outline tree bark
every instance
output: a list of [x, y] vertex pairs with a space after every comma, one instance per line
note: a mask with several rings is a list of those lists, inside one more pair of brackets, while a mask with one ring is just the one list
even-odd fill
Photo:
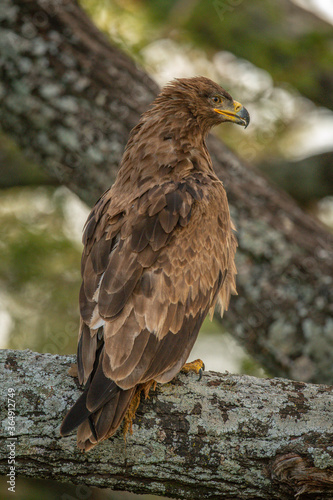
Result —
[[[52, 479], [80, 484], [146, 493], [153, 493], [180, 499], [277, 499], [308, 498], [322, 500], [333, 496], [332, 399], [331, 388], [279, 379], [257, 379], [253, 377], [205, 372], [200, 383], [194, 374], [178, 376], [171, 384], [159, 385], [151, 397], [140, 405], [133, 427], [133, 435], [127, 435], [126, 443], [121, 432], [86, 454], [77, 451], [75, 436], [60, 438], [59, 427], [63, 416], [79, 395], [76, 379], [67, 375], [67, 370], [76, 357], [34, 353], [30, 351], [13, 351], [5, 350], [0, 352], [1, 408], [4, 431], [1, 436], [0, 475], [7, 475], [9, 446], [14, 447], [16, 475]], [[14, 420], [8, 418], [9, 401], [15, 402]]]
[[[158, 91], [157, 85], [125, 55], [110, 45], [105, 36], [98, 31], [74, 0], [2, 0], [0, 4], [0, 51], [1, 57], [0, 118], [3, 129], [14, 138], [26, 153], [90, 204], [113, 182], [129, 132]], [[238, 297], [233, 299], [223, 323], [244, 345], [251, 354], [272, 374], [306, 381], [332, 383], [333, 377], [333, 277], [332, 236], [316, 221], [298, 208], [291, 198], [267, 183], [265, 179], [239, 159], [214, 137], [209, 137], [209, 146], [216, 171], [226, 187], [233, 217], [238, 230], [239, 248], [237, 255], [238, 279]]]

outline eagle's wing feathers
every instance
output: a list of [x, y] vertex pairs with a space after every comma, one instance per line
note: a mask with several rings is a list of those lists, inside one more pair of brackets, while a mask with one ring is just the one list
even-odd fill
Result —
[[[200, 324], [210, 307], [215, 304], [217, 296], [228, 269], [228, 259], [223, 257], [228, 245], [229, 228], [220, 223], [218, 235], [212, 216], [204, 217], [208, 204], [215, 205], [211, 198], [215, 194], [215, 203], [222, 204], [214, 189], [222, 192], [218, 182], [206, 181], [205, 191], [198, 180], [192, 178], [186, 183], [170, 183], [152, 188], [135, 200], [127, 213], [118, 214], [118, 219], [111, 213], [112, 226], [105, 217], [102, 229], [101, 220], [108, 212], [98, 205], [94, 219], [100, 218], [86, 243], [80, 305], [83, 321], [90, 327], [92, 340], [97, 328], [103, 324], [105, 348], [103, 367], [105, 374], [124, 389], [153, 377], [163, 377], [163, 372], [178, 364], [179, 359], [185, 361], [196, 337], [194, 325]], [[82, 349], [82, 362], [88, 369], [84, 371], [83, 381], [88, 380], [92, 363], [90, 349]], [[159, 362], [159, 369], [153, 368], [155, 357]], [[221, 205], [215, 217], [221, 216]], [[162, 362], [161, 350], [166, 361]]]

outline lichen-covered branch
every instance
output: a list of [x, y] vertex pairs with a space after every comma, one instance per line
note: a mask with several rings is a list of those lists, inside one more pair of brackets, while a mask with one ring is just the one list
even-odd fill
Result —
[[[124, 54], [110, 45], [105, 36], [99, 32], [74, 0], [0, 0], [0, 119], [3, 129], [17, 141], [26, 153], [89, 203], [93, 203], [114, 179], [129, 132], [158, 91], [156, 84]], [[272, 374], [305, 381], [333, 383], [333, 251], [333, 237], [283, 193], [268, 184], [259, 174], [239, 160], [220, 141], [212, 137], [209, 144], [215, 168], [226, 187], [233, 217], [238, 231], [239, 247], [237, 258], [239, 296], [231, 301], [231, 306], [223, 321], [225, 325]]]
[[[7, 420], [8, 396], [15, 401], [14, 435], [15, 436], [16, 475], [49, 479], [145, 493], [154, 493], [182, 499], [292, 499], [299, 493], [301, 499], [309, 498], [322, 500], [333, 496], [333, 431], [332, 420], [333, 402], [330, 388], [279, 379], [257, 379], [252, 377], [206, 372], [199, 383], [195, 374], [181, 375], [170, 384], [158, 386], [150, 399], [141, 403], [133, 427], [133, 434], [127, 436], [126, 443], [121, 432], [112, 439], [104, 442], [85, 455], [77, 450], [75, 436], [60, 438], [59, 429], [62, 418], [79, 394], [76, 380], [66, 374], [70, 365], [75, 361], [75, 357], [4, 350], [0, 354], [0, 373], [2, 426], [0, 456], [0, 474], [8, 474], [8, 446], [12, 421]], [[315, 496], [306, 496], [315, 491]]]

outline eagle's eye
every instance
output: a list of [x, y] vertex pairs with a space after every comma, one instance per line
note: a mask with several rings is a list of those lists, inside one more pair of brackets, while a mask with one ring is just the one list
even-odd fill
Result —
[[222, 101], [222, 100], [221, 96], [217, 95], [216, 95], [211, 98], [214, 103], [216, 104], [220, 104]]

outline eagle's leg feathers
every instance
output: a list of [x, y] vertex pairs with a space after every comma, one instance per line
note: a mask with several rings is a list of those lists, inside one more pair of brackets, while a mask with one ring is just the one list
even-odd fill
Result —
[[126, 441], [126, 436], [128, 432], [131, 434], [133, 433], [132, 425], [136, 415], [136, 412], [140, 403], [141, 398], [141, 394], [143, 391], [145, 399], [149, 398], [149, 393], [151, 388], [155, 390], [157, 383], [154, 379], [143, 384], [138, 385], [136, 392], [131, 402], [124, 419], [123, 434]]
[[145, 399], [149, 399], [149, 393], [152, 387], [153, 392], [154, 391], [155, 391], [157, 383], [157, 381], [153, 380], [151, 380], [140, 386], [141, 387], [140, 392], [144, 392]]
[[198, 380], [200, 381], [202, 377], [203, 371], [205, 370], [205, 366], [202, 360], [198, 359], [197, 360], [185, 364], [182, 369], [181, 372], [187, 374], [185, 373], [193, 372], [197, 373], [199, 376]]

